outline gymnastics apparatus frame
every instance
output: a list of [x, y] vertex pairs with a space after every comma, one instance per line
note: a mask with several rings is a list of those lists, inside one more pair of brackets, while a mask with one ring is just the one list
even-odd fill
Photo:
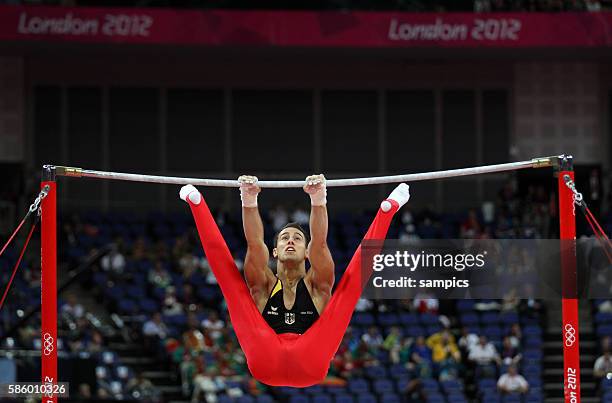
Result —
[[[225, 187], [239, 187], [238, 180], [202, 179], [108, 172], [61, 166], [45, 165], [43, 169], [41, 187], [43, 193], [47, 191], [41, 202], [41, 342], [41, 358], [42, 382], [46, 384], [58, 383], [57, 352], [57, 177], [100, 179], [182, 185], [189, 184], [202, 186]], [[400, 175], [345, 179], [332, 179], [326, 181], [327, 187], [340, 187], [421, 181], [533, 168], [552, 167], [557, 178], [559, 210], [560, 240], [576, 240], [575, 197], [573, 161], [572, 156], [560, 155], [550, 157], [536, 158], [526, 161], [431, 172]], [[575, 248], [561, 248], [562, 294], [562, 327], [564, 374], [564, 402], [569, 403], [580, 403], [579, 318], [577, 291], [576, 253]], [[260, 188], [301, 188], [304, 184], [303, 179], [289, 181], [257, 181]], [[43, 399], [45, 403], [57, 403], [57, 397], [50, 396]]]

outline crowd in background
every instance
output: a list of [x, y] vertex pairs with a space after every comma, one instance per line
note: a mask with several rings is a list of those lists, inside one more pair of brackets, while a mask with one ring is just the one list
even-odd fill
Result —
[[[216, 281], [202, 252], [195, 231], [188, 228], [177, 235], [160, 240], [147, 234], [133, 237], [115, 236], [111, 250], [100, 260], [96, 271], [104, 274], [106, 283], [96, 285], [112, 287], [125, 281], [138, 282], [159, 300], [160, 304], [139, 326], [132, 329], [132, 338], [143, 341], [148, 350], [162, 362], [167, 362], [180, 377], [183, 393], [196, 401], [200, 398], [213, 403], [220, 393], [236, 396], [269, 392], [267, 387], [250, 378], [244, 355], [239, 347], [220, 294], [202, 299], [201, 288], [215, 287]], [[453, 309], [429, 295], [422, 295], [414, 299], [385, 302], [362, 299], [357, 305], [356, 312], [410, 312], [439, 315], [439, 331], [416, 337], [404, 334], [402, 327], [386, 329], [376, 326], [365, 328], [349, 328], [330, 366], [328, 380], [341, 384], [364, 374], [367, 368], [379, 365], [381, 358], [406, 369], [413, 380], [406, 385], [405, 394], [417, 401], [424, 396], [422, 380], [432, 378], [442, 381], [458, 379], [465, 380], [466, 370], [474, 376], [472, 380], [495, 379], [499, 392], [525, 394], [531, 386], [519, 372], [522, 359], [523, 338], [520, 324], [511, 326], [498, 344], [460, 324]], [[442, 216], [428, 209], [415, 211], [407, 207], [396, 222], [398, 239], [454, 237], [469, 238], [541, 238], [557, 236], [556, 198], [542, 187], [532, 186], [520, 193], [516, 181], [510, 180], [500, 191], [496, 200], [464, 213], [449, 233]], [[61, 333], [67, 351], [100, 354], [108, 347], [103, 334], [86, 318], [87, 313], [70, 293], [59, 311]], [[79, 249], [83, 240], [101, 236], [101, 224], [73, 214], [63, 220], [61, 239], [67, 250]], [[509, 296], [502, 300], [481, 305], [480, 311], [516, 312], [523, 316], [545, 317], [544, 306], [535, 300], [520, 301]], [[302, 209], [290, 211], [278, 206], [263, 218], [270, 228], [276, 230], [290, 219], [307, 224], [309, 214]], [[118, 375], [126, 378], [122, 392], [129, 394], [135, 390], [144, 395], [157, 396], [150, 381], [127, 369]], [[594, 364], [594, 375], [605, 380], [612, 371], [609, 336], [601, 340], [600, 356]], [[79, 385], [79, 393], [84, 398], [94, 395], [103, 398], [121, 395], [113, 384], [105, 381], [105, 374], [98, 373], [97, 391], [88, 390], [87, 385]], [[39, 264], [32, 260], [20, 274], [28, 289], [40, 288]], [[33, 324], [20, 329], [18, 344], [33, 347], [40, 330]], [[219, 213], [216, 218], [224, 231], [237, 226], [239, 217]], [[236, 263], [241, 269], [244, 244], [236, 244]], [[140, 278], [134, 267], [146, 262], [150, 264]], [[598, 306], [601, 312], [612, 311], [608, 300]], [[112, 311], [117, 307], [108, 303], [107, 308]], [[178, 324], [173, 318], [186, 318]], [[83, 257], [81, 252], [72, 258]]]

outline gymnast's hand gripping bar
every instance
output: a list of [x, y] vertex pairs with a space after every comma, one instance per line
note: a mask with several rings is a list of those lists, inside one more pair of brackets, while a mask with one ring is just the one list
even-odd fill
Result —
[[[550, 157], [536, 158], [526, 161], [499, 164], [448, 170], [410, 174], [346, 179], [328, 179], [326, 183], [327, 187], [335, 187], [354, 186], [422, 181], [497, 172], [520, 170], [518, 169], [549, 167], [555, 165], [558, 159], [565, 156]], [[208, 179], [162, 176], [90, 170], [74, 167], [44, 165], [45, 170], [54, 171], [56, 176], [77, 177], [82, 177], [113, 180], [183, 185], [188, 184], [203, 186], [224, 187], [239, 187], [238, 180]], [[258, 185], [262, 188], [303, 188], [305, 180], [285, 180], [273, 181], [259, 180]]]

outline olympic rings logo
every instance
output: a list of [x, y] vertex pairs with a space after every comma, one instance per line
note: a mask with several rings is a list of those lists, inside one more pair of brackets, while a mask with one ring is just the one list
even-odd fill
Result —
[[44, 345], [43, 354], [46, 356], [48, 356], [53, 352], [54, 348], [54, 338], [48, 333], [44, 333], [43, 336]]
[[572, 325], [568, 323], [565, 327], [565, 344], [568, 348], [569, 347], [573, 346], [576, 341], [576, 337], [575, 335], [576, 331]]

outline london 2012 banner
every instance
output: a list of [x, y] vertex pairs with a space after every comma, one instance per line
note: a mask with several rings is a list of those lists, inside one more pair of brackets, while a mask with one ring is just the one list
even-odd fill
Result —
[[89, 8], [10, 6], [0, 6], [0, 41], [29, 41], [210, 46], [330, 47], [379, 48], [424, 47], [493, 47], [516, 48], [565, 47], [612, 47], [612, 13], [491, 13], [487, 14], [461, 13], [329, 12], [192, 10], [184, 11], [138, 8]]

